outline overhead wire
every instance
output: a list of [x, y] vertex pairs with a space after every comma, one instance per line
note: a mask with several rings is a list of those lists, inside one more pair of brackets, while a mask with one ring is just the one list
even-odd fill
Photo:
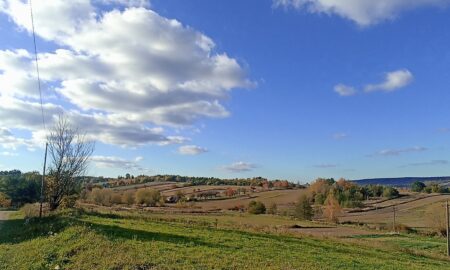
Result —
[[[38, 58], [38, 54], [36, 42], [36, 38], [34, 22], [34, 18], [32, 4], [32, 0], [29, 0], [30, 11], [32, 31], [34, 50], [36, 71], [39, 94], [41, 111], [42, 121], [42, 123], [45, 133], [46, 129], [45, 117], [44, 113], [43, 98], [41, 86], [41, 82], [39, 68]], [[43, 172], [41, 180], [40, 203], [40, 207], [39, 216], [41, 219], [43, 210], [44, 190], [45, 176], [47, 156], [48, 142], [46, 141], [45, 147], [45, 151], [43, 168]]]
[[30, 11], [31, 19], [32, 32], [34, 49], [36, 73], [37, 77], [38, 86], [40, 102], [41, 112], [42, 118], [42, 122], [44, 129], [45, 130], [46, 130], [45, 117], [44, 115], [43, 100], [41, 85], [40, 73], [39, 68], [38, 57], [36, 41], [36, 36], [35, 32], [34, 19], [32, 4], [32, 0], [29, 0]]

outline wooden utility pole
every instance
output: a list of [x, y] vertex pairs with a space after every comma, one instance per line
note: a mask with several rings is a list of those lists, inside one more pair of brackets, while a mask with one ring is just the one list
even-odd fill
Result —
[[43, 173], [41, 181], [41, 185], [40, 200], [40, 205], [39, 218], [42, 218], [42, 212], [44, 196], [44, 188], [45, 180], [46, 166], [47, 156], [48, 142], [46, 142], [45, 152], [44, 163], [43, 169]]
[[395, 234], [396, 232], [396, 209], [394, 204], [393, 206], [393, 228]]
[[446, 205], [446, 225], [447, 241], [447, 256], [450, 256], [450, 241], [449, 226], [450, 228], [449, 219], [449, 203], [447, 198]]

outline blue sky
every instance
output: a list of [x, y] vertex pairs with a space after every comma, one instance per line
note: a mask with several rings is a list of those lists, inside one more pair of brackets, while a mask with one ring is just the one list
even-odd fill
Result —
[[[232, 178], [258, 176], [305, 182], [318, 177], [344, 177], [352, 179], [378, 177], [450, 175], [448, 157], [450, 134], [449, 112], [450, 58], [450, 12], [449, 1], [379, 1], [380, 5], [365, 0], [333, 1], [312, 0], [246, 1], [165, 0], [141, 1], [97, 1], [77, 0], [75, 4], [58, 1], [48, 4], [35, 3], [35, 18], [43, 77], [46, 119], [50, 126], [54, 115], [63, 111], [74, 124], [84, 129], [97, 143], [89, 174], [111, 176], [129, 172], [133, 174], [175, 174]], [[26, 6], [19, 1], [0, 1], [0, 103], [0, 169], [38, 170], [42, 163], [44, 132], [38, 122], [39, 118], [32, 62], [33, 51]]]

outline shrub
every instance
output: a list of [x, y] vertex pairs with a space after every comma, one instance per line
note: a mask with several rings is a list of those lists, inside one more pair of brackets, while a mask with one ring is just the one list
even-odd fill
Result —
[[313, 210], [311, 206], [310, 202], [307, 196], [306, 195], [302, 195], [297, 202], [295, 206], [294, 212], [294, 216], [300, 219], [307, 220], [311, 220], [313, 216]]
[[264, 214], [266, 212], [266, 208], [264, 204], [262, 202], [256, 201], [251, 201], [248, 206], [248, 212], [252, 214]]
[[11, 206], [11, 199], [9, 199], [6, 195], [6, 194], [0, 192], [0, 207], [2, 207], [7, 208]]
[[392, 187], [384, 187], [383, 192], [383, 197], [390, 198], [394, 198], [399, 196], [399, 194], [398, 190]]
[[416, 231], [412, 228], [406, 225], [402, 224], [396, 224], [395, 229], [396, 232], [401, 233], [412, 233]]
[[315, 204], [319, 205], [323, 205], [325, 201], [326, 197], [323, 194], [319, 193], [320, 194], [316, 194], [314, 198], [314, 200]]
[[271, 203], [271, 204], [268, 209], [267, 213], [270, 214], [274, 215], [277, 214], [277, 204], [275, 203]]
[[[40, 204], [38, 203], [34, 203], [32, 204], [25, 204], [21, 209], [22, 213], [24, 214], [25, 218], [32, 218], [39, 217], [40, 208]], [[43, 204], [43, 215], [47, 215], [48, 213], [48, 206], [46, 205], [44, 206]]]
[[78, 196], [76, 195], [71, 195], [67, 196], [64, 196], [62, 200], [61, 201], [59, 208], [64, 209], [70, 209], [75, 207]]
[[237, 205], [236, 205], [232, 207], [228, 208], [228, 210], [235, 211], [239, 211], [243, 212], [245, 208], [245, 206], [241, 204]]
[[133, 205], [135, 202], [135, 195], [133, 191], [131, 190], [127, 190], [129, 191], [125, 191], [122, 195], [122, 203], [129, 205]]
[[94, 189], [93, 189], [90, 195], [90, 200], [95, 203], [101, 205], [107, 206], [111, 206], [113, 191], [109, 189], [100, 189], [96, 188]]
[[341, 213], [341, 209], [340, 205], [338, 201], [335, 197], [333, 193], [329, 193], [329, 194], [324, 204], [324, 210], [323, 212], [326, 219], [333, 222], [338, 222], [338, 218], [337, 216]]
[[161, 195], [159, 191], [154, 189], [139, 189], [136, 193], [136, 202], [139, 204], [143, 204], [149, 206], [155, 206], [159, 204], [161, 205], [161, 199], [162, 199]]
[[425, 184], [419, 181], [415, 181], [411, 186], [411, 190], [415, 192], [421, 192], [426, 186]]
[[182, 192], [184, 191], [178, 190], [175, 195], [177, 199], [177, 203], [186, 202], [187, 199], [184, 193]]
[[227, 188], [224, 193], [227, 197], [232, 197], [236, 195], [237, 193], [237, 191], [231, 188]]
[[111, 203], [114, 204], [121, 204], [122, 202], [122, 196], [118, 193], [114, 193], [113, 195], [112, 193], [111, 199]]

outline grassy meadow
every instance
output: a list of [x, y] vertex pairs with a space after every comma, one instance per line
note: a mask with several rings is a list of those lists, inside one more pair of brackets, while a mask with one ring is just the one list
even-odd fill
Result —
[[[41, 221], [35, 220], [25, 221], [19, 214], [11, 215], [10, 219], [1, 223], [0, 248], [0, 269], [175, 269], [450, 269], [450, 261], [444, 257], [445, 243], [442, 238], [428, 238], [411, 235], [392, 235], [351, 237], [347, 238], [318, 238], [274, 231], [255, 230], [250, 226], [240, 229], [229, 225], [234, 221], [240, 224], [239, 219], [253, 219], [252, 215], [236, 217], [231, 216], [218, 218], [208, 216], [195, 218], [181, 215], [168, 215], [107, 213], [76, 211], [70, 211], [47, 217]], [[272, 216], [265, 215], [256, 217], [264, 223]], [[284, 224], [282, 219], [277, 223]]]

